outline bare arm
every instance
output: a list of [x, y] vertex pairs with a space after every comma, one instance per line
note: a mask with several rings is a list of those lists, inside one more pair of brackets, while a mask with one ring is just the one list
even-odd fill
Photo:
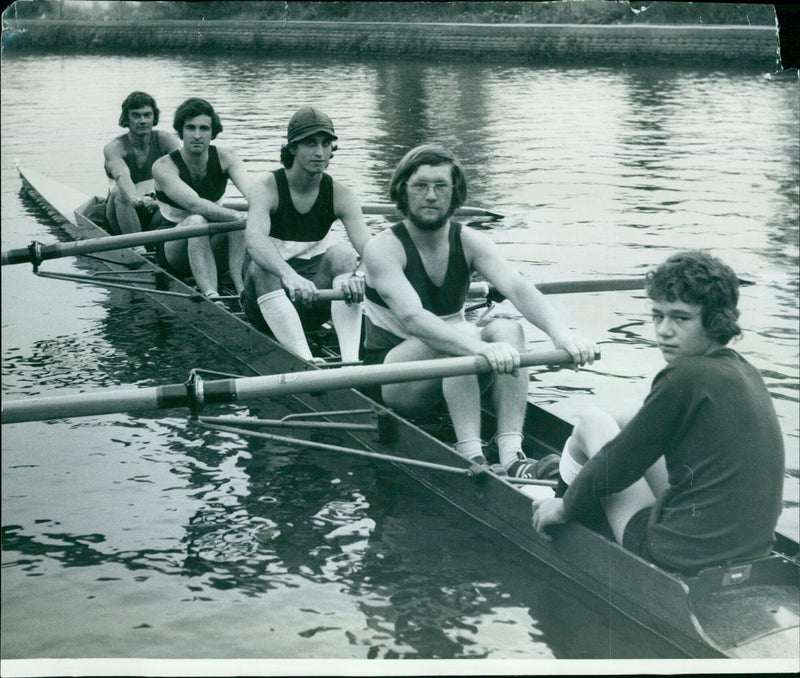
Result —
[[105, 166], [106, 170], [117, 183], [123, 196], [126, 201], [134, 206], [142, 202], [130, 175], [130, 170], [124, 159], [124, 148], [119, 140], [115, 139], [107, 144], [103, 149]]
[[349, 188], [337, 182], [334, 182], [334, 211], [337, 217], [342, 220], [349, 239], [359, 256], [363, 256], [364, 249], [371, 236], [365, 224], [361, 206], [355, 193]]
[[178, 169], [169, 156], [164, 156], [154, 163], [152, 172], [157, 188], [167, 194], [171, 199], [185, 210], [193, 214], [201, 215], [211, 222], [244, 221], [247, 216], [240, 211], [224, 207], [199, 196], [196, 191], [187, 184], [180, 178]]
[[[248, 195], [252, 181], [252, 177], [245, 167], [244, 163], [235, 151], [222, 147], [217, 146], [221, 167], [227, 173], [234, 184], [246, 198]], [[240, 210], [233, 210], [238, 212]]]
[[466, 256], [476, 271], [482, 275], [506, 297], [528, 321], [546, 333], [556, 347], [566, 349], [577, 364], [592, 363], [598, 350], [597, 344], [572, 333], [539, 290], [531, 283], [523, 278], [506, 260], [501, 257], [495, 244], [484, 235], [471, 229], [465, 228], [461, 231]]
[[[342, 220], [349, 239], [359, 256], [363, 256], [364, 249], [371, 236], [365, 224], [360, 204], [355, 193], [344, 185], [334, 182], [334, 211], [338, 218]], [[363, 277], [352, 275], [341, 284], [347, 303], [360, 303], [364, 300], [365, 288], [365, 282]], [[364, 263], [360, 261], [355, 270], [364, 270]]]

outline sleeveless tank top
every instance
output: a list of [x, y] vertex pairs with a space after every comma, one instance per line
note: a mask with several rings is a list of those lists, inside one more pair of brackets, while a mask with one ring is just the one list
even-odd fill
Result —
[[[449, 254], [446, 273], [441, 285], [435, 285], [428, 275], [418, 251], [405, 226], [401, 221], [390, 229], [403, 246], [406, 257], [405, 275], [419, 296], [424, 309], [440, 317], [456, 316], [462, 314], [469, 291], [471, 274], [464, 252], [461, 237], [461, 223], [451, 221], [449, 236]], [[365, 309], [367, 317], [365, 343], [366, 348], [371, 349], [388, 348], [390, 343], [395, 345], [403, 339], [408, 338], [408, 334], [377, 291], [367, 284], [365, 292], [366, 298]]]
[[333, 180], [328, 174], [323, 172], [317, 198], [309, 211], [301, 214], [296, 208], [292, 199], [285, 168], [281, 168], [273, 171], [278, 192], [278, 207], [270, 216], [270, 237], [285, 260], [296, 258], [308, 259], [323, 253], [329, 247], [328, 238], [332, 225], [337, 219], [334, 209]]
[[[220, 164], [218, 152], [216, 146], [210, 145], [208, 151], [208, 158], [205, 176], [196, 181], [194, 180], [178, 149], [170, 153], [169, 156], [178, 168], [181, 180], [194, 189], [200, 197], [216, 203], [224, 194], [227, 186], [228, 174], [223, 171]], [[182, 207], [173, 201], [167, 194], [160, 190], [156, 190], [156, 197], [158, 201], [182, 210]]]
[[[155, 131], [150, 131], [149, 152], [145, 160], [141, 166], [138, 165], [134, 147], [133, 147], [127, 134], [121, 136], [117, 138], [123, 144], [123, 159], [128, 167], [132, 181], [135, 185], [144, 181], [152, 180], [152, 166], [155, 161], [167, 153], [167, 150], [161, 144], [161, 139], [159, 134]], [[106, 166], [105, 171], [109, 179], [114, 180]]]

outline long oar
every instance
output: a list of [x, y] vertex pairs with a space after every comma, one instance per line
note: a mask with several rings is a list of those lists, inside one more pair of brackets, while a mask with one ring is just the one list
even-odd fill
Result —
[[[631, 277], [607, 278], [583, 280], [547, 281], [538, 282], [534, 284], [541, 293], [549, 295], [560, 294], [616, 291], [644, 289], [645, 285], [645, 276]], [[469, 297], [487, 297], [491, 301], [499, 302], [506, 299], [495, 287], [484, 281], [480, 281], [470, 284]], [[344, 292], [339, 288], [328, 290], [321, 290], [319, 298], [321, 301], [344, 300]], [[754, 281], [739, 278], [739, 284], [743, 286], [754, 285]]]
[[[286, 395], [450, 377], [491, 371], [488, 361], [481, 356], [465, 356], [390, 364], [346, 367], [327, 370], [309, 370], [282, 374], [207, 381], [191, 380], [185, 384], [173, 384], [154, 387], [123, 389], [108, 389], [96, 392], [62, 396], [53, 396], [6, 402], [2, 404], [2, 424], [8, 424], [29, 421], [179, 407], [195, 407], [204, 403], [231, 403], [257, 397]], [[572, 364], [571, 356], [564, 350], [541, 351], [521, 354], [521, 366]]]
[[9, 250], [0, 254], [1, 265], [25, 263], [37, 263], [45, 260], [107, 251], [143, 245], [147, 245], [195, 237], [205, 236], [245, 229], [245, 221], [235, 221], [221, 222], [178, 228], [161, 229], [153, 231], [94, 238], [72, 242], [43, 245], [36, 243], [29, 247]]
[[[395, 206], [391, 204], [375, 203], [365, 203], [361, 205], [362, 213], [366, 215], [387, 216], [401, 215]], [[483, 217], [493, 219], [501, 219], [505, 217], [502, 214], [478, 207], [462, 206], [455, 211], [455, 216], [460, 216]], [[243, 210], [248, 210], [248, 202], [242, 197], [230, 197], [222, 200], [222, 205], [230, 209]]]
[[[545, 281], [534, 283], [538, 290], [544, 294], [552, 295], [557, 294], [583, 293], [617, 291], [644, 289], [646, 280], [645, 276], [637, 276], [633, 277], [605, 278], [581, 280]], [[488, 292], [486, 296], [492, 301], [502, 301], [506, 298], [493, 286], [488, 286]], [[747, 286], [754, 285], [755, 281], [739, 278], [738, 281], [740, 286]], [[474, 293], [471, 286], [470, 294]], [[476, 283], [485, 285], [488, 283]]]

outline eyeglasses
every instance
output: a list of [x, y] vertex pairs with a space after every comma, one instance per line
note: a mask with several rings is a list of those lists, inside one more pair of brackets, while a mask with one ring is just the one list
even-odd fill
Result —
[[407, 185], [409, 190], [416, 196], [425, 196], [432, 187], [437, 197], [444, 197], [452, 190], [453, 186], [452, 184], [444, 183], [436, 183], [434, 184], [422, 182], [416, 182]]

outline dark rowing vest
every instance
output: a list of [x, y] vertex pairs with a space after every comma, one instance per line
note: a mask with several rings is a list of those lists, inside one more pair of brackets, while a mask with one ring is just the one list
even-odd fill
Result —
[[278, 207], [270, 216], [270, 237], [285, 261], [295, 258], [309, 259], [324, 253], [329, 246], [328, 236], [337, 217], [334, 210], [333, 179], [323, 172], [317, 198], [310, 210], [305, 213], [299, 213], [293, 202], [285, 169], [281, 168], [273, 171], [278, 191]]
[[[405, 275], [419, 296], [424, 309], [442, 318], [461, 315], [469, 292], [471, 274], [464, 252], [461, 237], [461, 223], [450, 221], [449, 254], [446, 273], [441, 286], [435, 285], [428, 276], [418, 251], [402, 221], [390, 229], [402, 244], [406, 256]], [[379, 350], [393, 347], [409, 336], [405, 329], [376, 290], [367, 284], [365, 293], [366, 299], [365, 347], [369, 350]]]
[[[167, 153], [167, 149], [162, 146], [160, 135], [155, 131], [150, 132], [149, 152], [145, 160], [142, 165], [138, 165], [135, 151], [127, 134], [118, 137], [118, 140], [122, 143], [124, 151], [123, 158], [129, 169], [131, 178], [134, 184], [137, 184], [152, 179], [152, 166], [155, 161]], [[106, 166], [105, 171], [108, 178], [113, 179], [107, 167]]]
[[[171, 152], [169, 156], [178, 169], [181, 180], [196, 191], [200, 197], [216, 203], [224, 194], [227, 186], [228, 174], [223, 171], [220, 164], [217, 148], [211, 144], [208, 150], [208, 158], [205, 176], [198, 180], [194, 180], [180, 153], [180, 149]], [[165, 192], [156, 189], [156, 200], [179, 209], [184, 209], [171, 199]]]

